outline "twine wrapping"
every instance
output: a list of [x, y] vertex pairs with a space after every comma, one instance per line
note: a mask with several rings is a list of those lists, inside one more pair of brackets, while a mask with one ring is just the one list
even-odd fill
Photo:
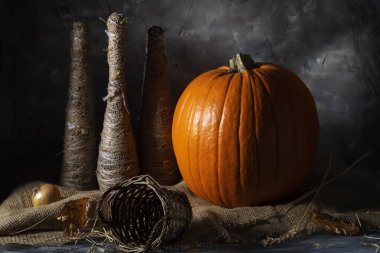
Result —
[[147, 55], [146, 60], [144, 78], [142, 105], [140, 117], [140, 137], [139, 158], [143, 174], [149, 174], [162, 185], [172, 185], [176, 183], [180, 180], [181, 176], [179, 172], [173, 150], [171, 134], [173, 114], [173, 108], [171, 102], [169, 82], [168, 63], [166, 58], [163, 31], [159, 26], [154, 26], [148, 29], [148, 38], [146, 51]]
[[107, 33], [109, 40], [107, 57], [109, 66], [109, 72], [108, 95], [104, 98], [107, 102], [107, 105], [104, 117], [103, 130], [101, 136], [101, 141], [99, 147], [99, 152], [97, 170], [97, 178], [101, 192], [118, 183], [123, 182], [128, 179], [139, 174], [139, 170], [138, 161], [133, 132], [131, 125], [129, 112], [127, 106], [127, 98], [125, 92], [126, 88], [125, 77], [124, 54], [125, 50], [124, 41], [126, 19], [121, 15], [113, 12], [107, 20]]
[[91, 88], [90, 73], [88, 61], [88, 27], [86, 23], [82, 21], [74, 21], [71, 36], [72, 43], [71, 52], [71, 66], [69, 90], [68, 100], [66, 110], [66, 123], [64, 137], [64, 152], [61, 173], [61, 185], [79, 190], [88, 190], [96, 188], [95, 165], [96, 142], [95, 129], [95, 119], [94, 110], [93, 93]]
[[[97, 205], [97, 212], [100, 219], [110, 227], [112, 234], [116, 241], [120, 249], [126, 252], [143, 252], [156, 249], [163, 244], [172, 242], [181, 238], [187, 230], [190, 224], [192, 217], [192, 211], [190, 203], [186, 195], [180, 191], [176, 190], [168, 190], [160, 187], [158, 183], [148, 175], [134, 177], [123, 183], [110, 188], [102, 194]], [[108, 206], [108, 211], [105, 217], [103, 209], [106, 199]]]

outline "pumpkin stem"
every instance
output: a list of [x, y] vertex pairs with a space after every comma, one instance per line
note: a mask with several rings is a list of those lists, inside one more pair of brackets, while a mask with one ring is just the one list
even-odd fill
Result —
[[249, 54], [243, 54], [237, 53], [233, 58], [229, 60], [230, 66], [230, 72], [243, 72], [244, 70], [248, 70], [252, 69], [256, 67], [256, 63], [253, 60]]

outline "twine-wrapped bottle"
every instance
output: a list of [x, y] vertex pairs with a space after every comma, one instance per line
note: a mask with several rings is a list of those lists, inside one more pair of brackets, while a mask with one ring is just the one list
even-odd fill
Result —
[[139, 124], [140, 136], [139, 157], [143, 174], [149, 174], [161, 184], [170, 185], [177, 183], [181, 177], [176, 162], [173, 150], [171, 135], [173, 108], [171, 102], [169, 81], [168, 64], [165, 52], [164, 38], [163, 29], [157, 26], [154, 26], [148, 29], [148, 38], [146, 51], [147, 55], [146, 60], [144, 77], [142, 105]]
[[93, 95], [90, 78], [90, 72], [88, 60], [88, 25], [83, 21], [74, 21], [71, 36], [71, 68], [68, 100], [66, 110], [66, 123], [64, 137], [64, 146], [63, 159], [61, 171], [61, 184], [65, 186], [80, 190], [88, 190], [96, 188], [96, 179], [95, 175], [96, 163], [95, 157], [96, 149], [95, 121]]
[[123, 182], [128, 179], [139, 174], [139, 168], [135, 142], [128, 109], [127, 104], [125, 74], [124, 58], [125, 54], [125, 29], [126, 19], [120, 14], [112, 13], [107, 20], [107, 33], [109, 40], [107, 57], [109, 66], [109, 73], [108, 94], [105, 98], [107, 105], [104, 117], [103, 130], [101, 136], [101, 141], [99, 147], [99, 152], [97, 170], [97, 178], [101, 192], [116, 184]]

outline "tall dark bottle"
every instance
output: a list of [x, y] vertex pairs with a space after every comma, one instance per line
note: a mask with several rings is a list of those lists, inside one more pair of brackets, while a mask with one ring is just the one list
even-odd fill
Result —
[[143, 174], [149, 174], [161, 184], [166, 185], [172, 185], [178, 182], [181, 178], [176, 162], [173, 150], [171, 133], [173, 113], [174, 111], [171, 101], [169, 81], [168, 63], [165, 51], [165, 47], [163, 29], [157, 26], [154, 26], [148, 29], [148, 36], [146, 50], [146, 58], [143, 87], [142, 104], [139, 122], [139, 158], [142, 171]]

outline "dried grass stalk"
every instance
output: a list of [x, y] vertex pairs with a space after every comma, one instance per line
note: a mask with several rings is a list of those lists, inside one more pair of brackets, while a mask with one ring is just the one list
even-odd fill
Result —
[[357, 235], [361, 232], [360, 228], [356, 223], [348, 221], [342, 218], [337, 218], [329, 215], [325, 213], [319, 212], [313, 209], [310, 215], [310, 221], [318, 228], [327, 232], [340, 235], [351, 236]]
[[103, 191], [112, 186], [139, 174], [139, 170], [138, 161], [133, 131], [131, 125], [129, 112], [127, 106], [124, 57], [125, 57], [125, 29], [126, 19], [120, 14], [112, 13], [107, 20], [107, 34], [109, 39], [108, 50], [109, 77], [108, 90], [108, 95], [103, 99], [107, 100], [107, 105], [104, 117], [104, 122], [99, 149], [99, 153], [97, 171], [97, 177], [100, 189]]
[[61, 173], [61, 184], [65, 186], [80, 190], [88, 190], [96, 188], [95, 165], [96, 142], [95, 129], [95, 121], [93, 95], [90, 78], [90, 73], [88, 61], [88, 27], [86, 23], [82, 21], [74, 21], [71, 37], [72, 41], [71, 56], [71, 68], [68, 100], [66, 110], [66, 122], [64, 138], [64, 152]]
[[163, 29], [157, 26], [153, 26], [148, 31], [147, 52], [144, 77], [142, 105], [140, 119], [140, 138], [139, 157], [143, 173], [150, 175], [161, 184], [166, 185], [172, 185], [178, 182], [181, 177], [177, 166], [172, 144], [171, 131], [172, 127], [173, 109], [171, 102], [169, 82], [168, 64], [165, 52]]

